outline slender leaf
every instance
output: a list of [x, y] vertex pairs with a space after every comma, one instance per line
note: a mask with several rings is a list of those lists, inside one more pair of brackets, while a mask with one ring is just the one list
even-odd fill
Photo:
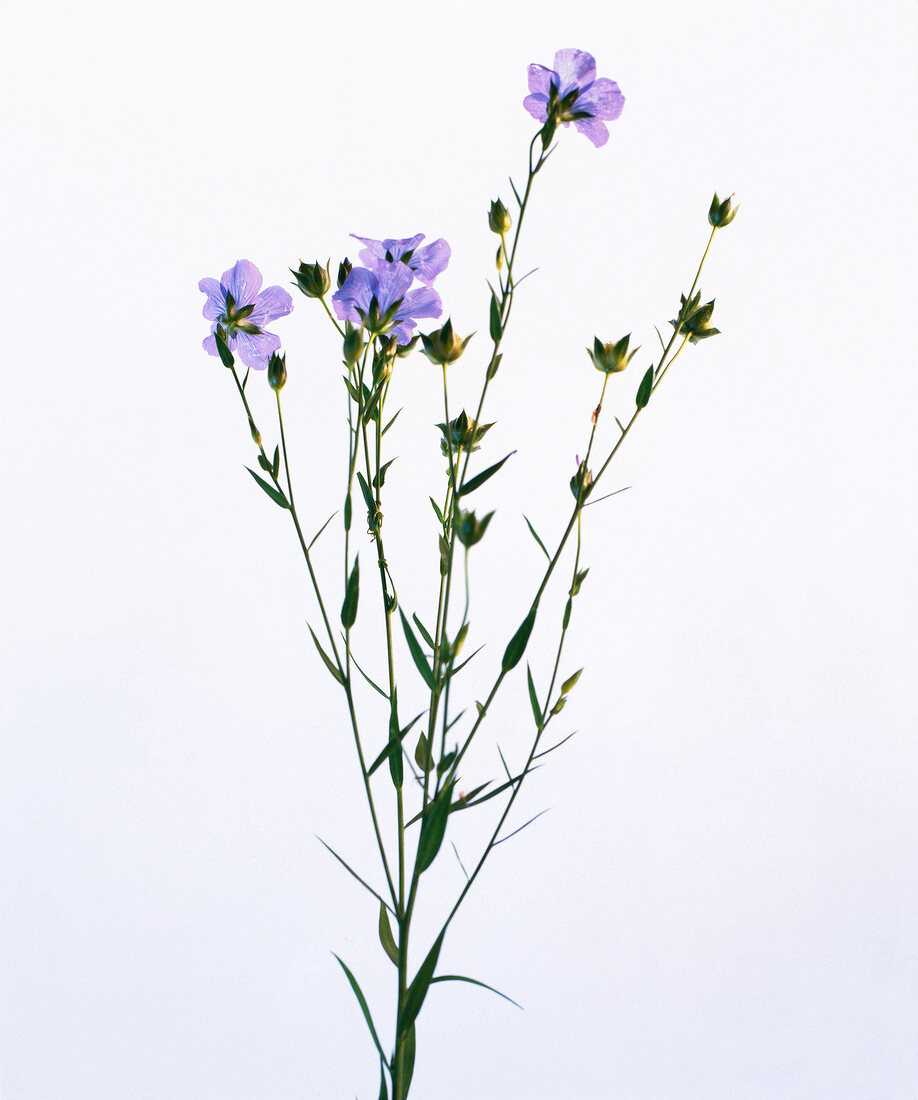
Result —
[[271, 471], [275, 481], [278, 477], [280, 460], [279, 445], [276, 445], [273, 457]]
[[265, 472], [272, 472], [272, 466], [270, 462], [263, 453], [258, 453], [258, 462], [260, 466]]
[[467, 881], [469, 880], [469, 875], [459, 855], [458, 850], [454, 842], [450, 842], [460, 866], [465, 876]]
[[255, 472], [251, 468], [245, 467], [254, 479], [269, 497], [277, 504], [281, 507], [286, 509], [290, 507], [289, 503], [283, 493], [270, 485]]
[[403, 767], [401, 747], [401, 740], [397, 710], [397, 689], [393, 689], [391, 700], [389, 727], [389, 766], [391, 778], [396, 789], [401, 790], [403, 783]]
[[373, 514], [376, 509], [376, 502], [362, 473], [358, 472], [357, 477], [367, 509]]
[[542, 714], [539, 706], [538, 699], [531, 672], [530, 666], [527, 661], [527, 676], [529, 696], [534, 717], [537, 728], [541, 729], [542, 725]]
[[457, 497], [466, 495], [474, 491], [496, 473], [502, 466], [516, 451], [512, 451], [501, 460], [461, 485], [457, 492]]
[[500, 844], [516, 835], [548, 811], [548, 807], [535, 815], [526, 822], [505, 837], [503, 837], [496, 841], [494, 846]]
[[492, 294], [490, 308], [489, 327], [491, 339], [495, 344], [499, 343], [502, 335], [502, 330], [500, 314], [500, 309], [496, 295], [492, 288]]
[[428, 497], [432, 506], [436, 516], [441, 525], [445, 524], [444, 523], [444, 518], [441, 511], [439, 507], [432, 497]]
[[523, 205], [517, 190], [511, 178], [510, 177], [509, 181], [515, 197], [517, 202], [520, 207]]
[[404, 1051], [404, 1075], [400, 1093], [397, 1095], [393, 1094], [393, 1100], [406, 1100], [414, 1070], [416, 1051], [416, 1043], [415, 1026], [413, 1021], [403, 1037]]
[[417, 853], [417, 873], [422, 873], [432, 864], [440, 849], [445, 833], [454, 783], [450, 782], [442, 788], [423, 815]]
[[426, 735], [421, 731], [415, 750], [414, 757], [418, 767], [426, 774], [432, 770], [433, 764], [432, 755], [429, 748]]
[[449, 981], [457, 981], [464, 982], [478, 986], [494, 993], [522, 1010], [522, 1006], [514, 1000], [493, 987], [475, 979], [459, 975], [441, 975], [431, 979], [431, 983]]
[[370, 1032], [381, 1058], [384, 1060], [385, 1056], [378, 1038], [366, 1000], [355, 977], [340, 957], [335, 954], [334, 956], [342, 967], [357, 998], [369, 1028]]
[[433, 673], [409, 624], [404, 612], [399, 609], [403, 629], [410, 652], [416, 666], [423, 679], [432, 690], [436, 687], [436, 681]]
[[356, 618], [359, 595], [359, 555], [355, 557], [353, 567], [347, 585], [341, 612], [341, 621], [346, 631], [353, 627]]
[[327, 667], [333, 676], [340, 684], [344, 685], [345, 681], [344, 675], [338, 667], [329, 657], [323, 649], [310, 625], [307, 625], [315, 645], [319, 653]]
[[424, 641], [430, 646], [431, 650], [435, 650], [436, 647], [432, 637], [429, 632], [424, 626], [416, 614], [412, 614], [412, 617]]
[[399, 1032], [404, 1033], [415, 1021], [425, 998], [434, 974], [445, 933], [445, 928], [438, 936], [408, 989], [399, 1019]]
[[344, 522], [344, 527], [346, 531], [350, 530], [352, 514], [352, 499], [349, 491], [345, 499], [343, 516]]
[[380, 1063], [381, 1079], [379, 1096], [378, 1100], [389, 1100], [385, 1073], [386, 1073], [386, 1063], [381, 1059]]
[[382, 697], [389, 701], [389, 695], [376, 682], [372, 680], [359, 664], [354, 656], [353, 651], [349, 650], [351, 659], [358, 670], [370, 686], [376, 690]]
[[523, 654], [528, 643], [535, 621], [539, 603], [535, 603], [507, 646], [502, 661], [502, 671], [507, 672], [511, 670], [517, 665]]
[[381, 431], [381, 436], [384, 436], [392, 426], [402, 410], [400, 408], [392, 417]]
[[307, 550], [311, 549], [322, 533], [337, 513], [338, 512], [334, 512], [317, 532], [311, 541], [308, 545]]
[[636, 405], [639, 410], [645, 408], [649, 401], [653, 387], [654, 377], [654, 367], [651, 365], [645, 374], [640, 384], [636, 397]]
[[381, 905], [390, 910], [390, 908], [379, 893], [375, 890], [343, 860], [343, 858], [328, 845], [322, 838], [317, 836], [316, 838], [342, 865], [359, 883], [379, 901]]
[[535, 760], [543, 757], [558, 748], [575, 735], [576, 731], [574, 731], [552, 746], [536, 754], [532, 759]]
[[[367, 771], [367, 777], [371, 776], [389, 757], [394, 748], [391, 740], [381, 752]], [[400, 732], [400, 740], [401, 742], [414, 725], [425, 712], [422, 711], [405, 727]], [[402, 746], [399, 743], [399, 752]]]
[[373, 487], [378, 490], [383, 487], [385, 480], [386, 473], [388, 469], [397, 458], [393, 458], [382, 465], [377, 476], [374, 476], [373, 483]]
[[531, 533], [544, 554], [549, 561], [552, 559], [544, 544], [536, 532], [533, 526], [525, 515], [523, 517]]
[[398, 948], [395, 942], [389, 921], [386, 907], [381, 901], [379, 915], [379, 936], [382, 947], [392, 962], [398, 967], [399, 957]]

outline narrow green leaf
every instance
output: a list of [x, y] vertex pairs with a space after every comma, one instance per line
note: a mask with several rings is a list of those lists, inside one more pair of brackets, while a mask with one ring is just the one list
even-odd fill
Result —
[[401, 740], [397, 710], [397, 689], [394, 689], [391, 700], [389, 727], [389, 766], [391, 778], [396, 789], [401, 790], [403, 783], [403, 765], [401, 747]]
[[347, 583], [345, 595], [341, 610], [341, 621], [346, 631], [350, 630], [355, 623], [359, 596], [359, 555], [357, 555], [349, 578]]
[[389, 701], [389, 695], [373, 680], [369, 676], [359, 664], [354, 656], [353, 651], [349, 649], [350, 657], [355, 666], [370, 686], [376, 690], [382, 697]]
[[548, 754], [561, 746], [574, 735], [576, 731], [569, 734], [560, 741], [548, 748], [536, 754], [533, 758], [534, 761]]
[[376, 511], [376, 502], [362, 473], [358, 472], [357, 477], [367, 509], [372, 513]]
[[542, 541], [536, 532], [533, 526], [525, 515], [523, 517], [530, 531], [538, 545], [549, 561], [551, 560], [551, 557]]
[[345, 681], [344, 677], [340, 669], [332, 661], [323, 649], [310, 625], [307, 625], [315, 645], [319, 653], [327, 667], [333, 676], [340, 684], [344, 685]]
[[279, 453], [279, 445], [276, 446], [272, 462], [272, 474], [275, 480], [277, 479], [279, 471], [280, 456]]
[[382, 947], [392, 962], [397, 966], [399, 961], [398, 949], [394, 939], [385, 905], [381, 903], [379, 914], [379, 936]]
[[421, 732], [416, 746], [414, 755], [416, 764], [425, 774], [431, 771], [433, 764], [432, 755], [429, 748], [426, 736], [423, 732]]
[[[391, 742], [387, 742], [386, 746], [381, 752], [367, 771], [367, 776], [370, 776], [388, 759], [391, 752], [395, 747]], [[422, 711], [405, 727], [400, 732], [400, 742], [403, 741], [407, 734], [425, 712]], [[401, 743], [399, 743], [398, 751], [401, 751]]]
[[654, 377], [654, 367], [651, 365], [645, 374], [640, 384], [636, 397], [636, 405], [639, 410], [645, 408], [649, 401], [653, 385]]
[[432, 497], [428, 497], [432, 506], [436, 516], [442, 527], [444, 523], [444, 518], [441, 511], [439, 507]]
[[270, 485], [249, 467], [246, 468], [253, 478], [271, 499], [282, 508], [289, 508], [290, 506], [284, 494]]
[[394, 423], [398, 416], [402, 410], [400, 408], [392, 417], [381, 431], [381, 436], [385, 435]]
[[485, 708], [483, 704], [476, 700], [475, 704], [478, 712], [480, 718], [485, 712]]
[[457, 496], [467, 495], [478, 488], [499, 470], [502, 466], [516, 451], [512, 451], [501, 460], [474, 477], [460, 486], [457, 492]]
[[232, 368], [234, 364], [234, 358], [228, 347], [223, 335], [223, 331], [219, 325], [214, 334], [218, 353], [225, 368]]
[[486, 376], [489, 381], [493, 379], [498, 371], [503, 355], [503, 353], [497, 353], [492, 359], [487, 369]]
[[542, 723], [542, 716], [535, 687], [528, 662], [527, 663], [527, 676], [529, 696], [534, 717], [537, 729], [541, 729]]
[[454, 749], [443, 756], [437, 765], [437, 770], [438, 776], [442, 776], [448, 769], [456, 757], [457, 753]]
[[545, 810], [539, 812], [522, 825], [506, 836], [501, 838], [495, 842], [494, 847], [500, 844], [516, 835], [531, 824], [545, 813], [549, 811], [547, 807]]
[[407, 643], [413, 659], [420, 674], [429, 687], [433, 690], [437, 684], [434, 675], [406, 618], [403, 611], [399, 611]]
[[381, 1058], [380, 1065], [381, 1077], [380, 1090], [378, 1100], [389, 1100], [388, 1095], [388, 1090], [386, 1080], [386, 1071], [384, 1062]]
[[373, 487], [378, 490], [383, 487], [387, 470], [397, 458], [393, 458], [382, 465], [377, 476], [374, 476]]
[[348, 865], [346, 861], [325, 842], [322, 838], [317, 836], [316, 838], [362, 886], [376, 898], [385, 909], [387, 907], [385, 902], [381, 895], [375, 890], [359, 875]]
[[413, 1021], [403, 1038], [404, 1050], [404, 1078], [399, 1095], [393, 1094], [393, 1100], [406, 1100], [414, 1069], [416, 1053], [416, 1045], [415, 1026]]
[[422, 637], [432, 650], [436, 648], [432, 637], [429, 632], [424, 626], [417, 615], [413, 613], [412, 617]]
[[568, 694], [578, 681], [583, 671], [583, 667], [564, 681], [561, 687], [561, 694], [564, 695]]
[[509, 181], [518, 205], [522, 207], [523, 203], [513, 182], [511, 177]]
[[502, 671], [507, 672], [511, 670], [517, 665], [523, 654], [528, 643], [535, 621], [538, 608], [538, 603], [534, 604], [526, 618], [508, 644], [502, 660]]
[[457, 975], [441, 975], [431, 979], [431, 983], [449, 981], [457, 981], [464, 982], [478, 986], [494, 993], [522, 1010], [522, 1008], [520, 1004], [498, 990], [480, 981], [465, 976]]
[[258, 458], [258, 462], [260, 466], [263, 470], [267, 472], [271, 472], [272, 468], [271, 464], [264, 454], [259, 453]]
[[428, 808], [422, 819], [417, 855], [417, 866], [418, 874], [422, 873], [432, 864], [440, 849], [445, 834], [454, 782], [450, 782], [442, 788]]
[[492, 288], [492, 294], [491, 298], [489, 327], [491, 339], [496, 345], [500, 341], [502, 334], [502, 329], [500, 315], [500, 309], [496, 295]]
[[567, 629], [569, 625], [572, 609], [572, 599], [569, 597], [566, 604], [562, 624], [563, 630]]
[[333, 513], [317, 532], [306, 549], [311, 549], [322, 533], [337, 513]]
[[439, 567], [441, 576], [446, 576], [449, 570], [449, 565], [450, 549], [449, 544], [442, 534], [438, 538], [439, 558]]
[[402, 1034], [413, 1024], [421, 1008], [434, 975], [435, 970], [445, 933], [445, 928], [437, 938], [408, 988], [404, 1004], [399, 1018], [399, 1030]]
[[343, 517], [344, 521], [344, 527], [346, 531], [350, 530], [352, 515], [352, 500], [350, 492], [347, 493], [344, 505], [344, 513]]
[[378, 1038], [366, 1000], [355, 977], [340, 957], [333, 953], [339, 963], [344, 971], [359, 1003], [369, 1028], [372, 1037], [381, 1058], [386, 1059]]

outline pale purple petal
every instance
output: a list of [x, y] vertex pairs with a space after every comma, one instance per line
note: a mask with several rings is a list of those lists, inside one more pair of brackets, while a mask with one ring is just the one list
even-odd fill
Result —
[[417, 322], [410, 319], [394, 325], [392, 331], [396, 337], [396, 343], [399, 345], [405, 345], [409, 343], [412, 337], [412, 330]]
[[429, 285], [448, 265], [451, 255], [450, 244], [441, 238], [417, 250], [411, 258], [409, 264], [418, 280]]
[[215, 336], [212, 334], [203, 340], [203, 349], [211, 355], [216, 356], [219, 354], [217, 349]]
[[291, 296], [286, 290], [279, 286], [271, 286], [262, 291], [257, 297], [255, 304], [255, 309], [248, 320], [262, 328], [277, 319], [288, 315], [293, 310], [293, 301]]
[[365, 313], [368, 309], [371, 298], [376, 292], [378, 283], [375, 274], [363, 267], [356, 267], [350, 272], [342, 286], [332, 297], [332, 303], [339, 320], [348, 320], [355, 324], [360, 324], [361, 320], [357, 312], [358, 308]]
[[262, 284], [263, 278], [258, 268], [251, 262], [247, 260], [239, 260], [232, 269], [225, 272], [221, 278], [222, 285], [233, 297], [238, 307], [254, 303]]
[[528, 68], [528, 86], [531, 93], [542, 95], [547, 99], [550, 92], [550, 86], [553, 79], [556, 85], [560, 83], [558, 73], [539, 64], [530, 64]]
[[379, 284], [376, 293], [380, 313], [383, 313], [398, 300], [404, 298], [413, 280], [413, 274], [409, 267], [401, 262], [380, 264], [375, 273]]
[[231, 350], [236, 351], [246, 367], [257, 370], [266, 369], [272, 352], [277, 351], [281, 345], [279, 337], [270, 333], [263, 333], [256, 335], [240, 332], [230, 343]]
[[366, 246], [359, 254], [359, 258], [363, 263], [372, 268], [376, 267], [376, 261], [387, 261], [387, 253], [394, 260], [399, 260], [407, 251], [413, 251], [424, 238], [424, 234], [417, 234], [411, 238], [378, 240], [361, 237], [355, 234], [350, 235]]
[[213, 322], [225, 311], [225, 291], [219, 282], [212, 278], [204, 278], [199, 281], [199, 290], [208, 296], [203, 308], [203, 314], [205, 318]]
[[411, 291], [406, 295], [403, 303], [396, 314], [396, 318], [399, 322], [407, 318], [435, 318], [441, 315], [443, 307], [438, 293], [432, 287], [422, 287]]
[[596, 69], [594, 58], [588, 53], [574, 49], [564, 49], [556, 52], [554, 62], [554, 66], [561, 83], [559, 93], [562, 97], [575, 87], [584, 87], [594, 81]]
[[588, 137], [595, 147], [601, 147], [608, 141], [609, 133], [605, 123], [595, 118], [575, 120], [574, 125], [578, 131]]
[[604, 119], [608, 121], [615, 120], [621, 115], [625, 100], [617, 83], [607, 78], [601, 78], [593, 83], [578, 99], [575, 106], [575, 110], [587, 110], [596, 118]]
[[541, 122], [545, 122], [547, 118], [547, 109], [548, 97], [540, 93], [535, 93], [525, 97], [523, 102], [524, 108], [535, 118]]

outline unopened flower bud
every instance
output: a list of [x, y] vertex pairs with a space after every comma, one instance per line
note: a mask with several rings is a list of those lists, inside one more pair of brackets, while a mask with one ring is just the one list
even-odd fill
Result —
[[617, 373], [623, 371], [641, 346], [639, 346], [629, 352], [630, 333], [615, 343], [602, 343], [596, 336], [594, 340], [594, 347], [586, 349], [596, 369], [606, 373]]
[[708, 218], [710, 225], [715, 228], [724, 227], [730, 223], [734, 218], [738, 209], [738, 205], [734, 205], [732, 201], [733, 197], [732, 195], [725, 199], [721, 203], [716, 192], [715, 193], [709, 211]]
[[429, 335], [421, 334], [423, 345], [423, 352], [431, 362], [444, 365], [456, 361], [462, 354], [473, 333], [463, 339], [457, 336], [453, 331], [450, 318], [441, 329], [437, 330]]
[[474, 420], [468, 417], [464, 409], [456, 418], [449, 422], [448, 426], [444, 423], [437, 424], [442, 433], [441, 446], [442, 454], [447, 457], [451, 449], [454, 454], [461, 448], [465, 453], [471, 453], [480, 449], [480, 443], [483, 437], [494, 423], [480, 425]]
[[681, 331], [688, 334], [690, 343], [694, 344], [703, 339], [719, 334], [720, 330], [714, 327], [710, 323], [714, 307], [714, 299], [706, 304], [699, 306], [682, 321]]
[[455, 529], [458, 539], [467, 549], [481, 540], [494, 513], [493, 511], [489, 513], [479, 521], [473, 511], [467, 511], [460, 509], [457, 514], [455, 524]]
[[290, 269], [296, 280], [297, 286], [306, 297], [322, 299], [330, 288], [329, 264], [324, 267], [317, 261], [313, 264], [305, 264], [302, 260], [297, 270]]
[[592, 485], [592, 472], [586, 468], [586, 460], [578, 463], [578, 468], [576, 473], [570, 482], [571, 491], [575, 498], [579, 501], [585, 500], [589, 492]]
[[401, 358], [407, 357], [414, 349], [421, 335], [416, 333], [406, 344], [396, 344], [396, 355]]
[[262, 443], [262, 438], [254, 422], [250, 416], [249, 423], [251, 436], [255, 444], [260, 447]]
[[279, 354], [275, 352], [271, 356], [268, 367], [268, 381], [270, 386], [274, 391], [279, 392], [283, 387], [287, 379], [287, 374], [285, 362], [285, 354]]
[[348, 322], [346, 326], [345, 334], [343, 342], [343, 357], [348, 366], [351, 367], [355, 365], [363, 351], [364, 345], [362, 329], [356, 328]]
[[509, 213], [500, 199], [491, 201], [488, 221], [490, 230], [499, 235], [504, 235], [511, 227], [512, 222]]
[[342, 287], [344, 283], [351, 271], [353, 266], [349, 260], [346, 257], [339, 265], [337, 276], [337, 286], [339, 290]]

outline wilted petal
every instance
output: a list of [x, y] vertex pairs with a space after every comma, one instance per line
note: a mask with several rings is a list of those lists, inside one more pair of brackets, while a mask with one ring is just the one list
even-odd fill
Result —
[[441, 238], [415, 251], [408, 264], [413, 270], [417, 279], [422, 282], [429, 285], [448, 265], [451, 255], [450, 244]]
[[267, 368], [271, 354], [280, 348], [281, 344], [279, 337], [270, 333], [263, 333], [255, 335], [239, 332], [232, 343], [232, 350], [236, 351], [246, 367], [257, 370], [262, 370]]
[[554, 62], [554, 66], [561, 83], [559, 93], [561, 97], [575, 87], [584, 87], [594, 81], [596, 70], [594, 58], [587, 52], [574, 49], [564, 49], [556, 52]]
[[239, 260], [232, 269], [225, 272], [221, 278], [222, 285], [233, 297], [237, 306], [242, 306], [254, 303], [262, 284], [263, 278], [258, 268], [251, 262], [247, 260]]
[[540, 93], [535, 93], [525, 97], [523, 104], [525, 108], [534, 118], [541, 122], [545, 122], [547, 118], [547, 108], [548, 96]]
[[578, 131], [588, 137], [595, 147], [601, 147], [608, 141], [609, 135], [608, 129], [603, 122], [595, 118], [576, 120], [574, 124]]
[[528, 86], [530, 92], [548, 97], [552, 80], [558, 83], [558, 74], [542, 65], [530, 64], [528, 68]]
[[576, 106], [577, 110], [589, 110], [594, 117], [604, 119], [608, 121], [615, 120], [621, 115], [625, 100], [617, 83], [609, 78], [600, 78], [591, 85], [578, 100]]
[[199, 281], [199, 290], [208, 296], [203, 308], [203, 314], [206, 319], [214, 322], [225, 310], [225, 293], [223, 288], [217, 280], [212, 278], [204, 278]]
[[291, 295], [280, 286], [271, 286], [262, 291], [257, 297], [255, 304], [255, 309], [249, 318], [253, 323], [261, 327], [292, 312], [293, 302]]

